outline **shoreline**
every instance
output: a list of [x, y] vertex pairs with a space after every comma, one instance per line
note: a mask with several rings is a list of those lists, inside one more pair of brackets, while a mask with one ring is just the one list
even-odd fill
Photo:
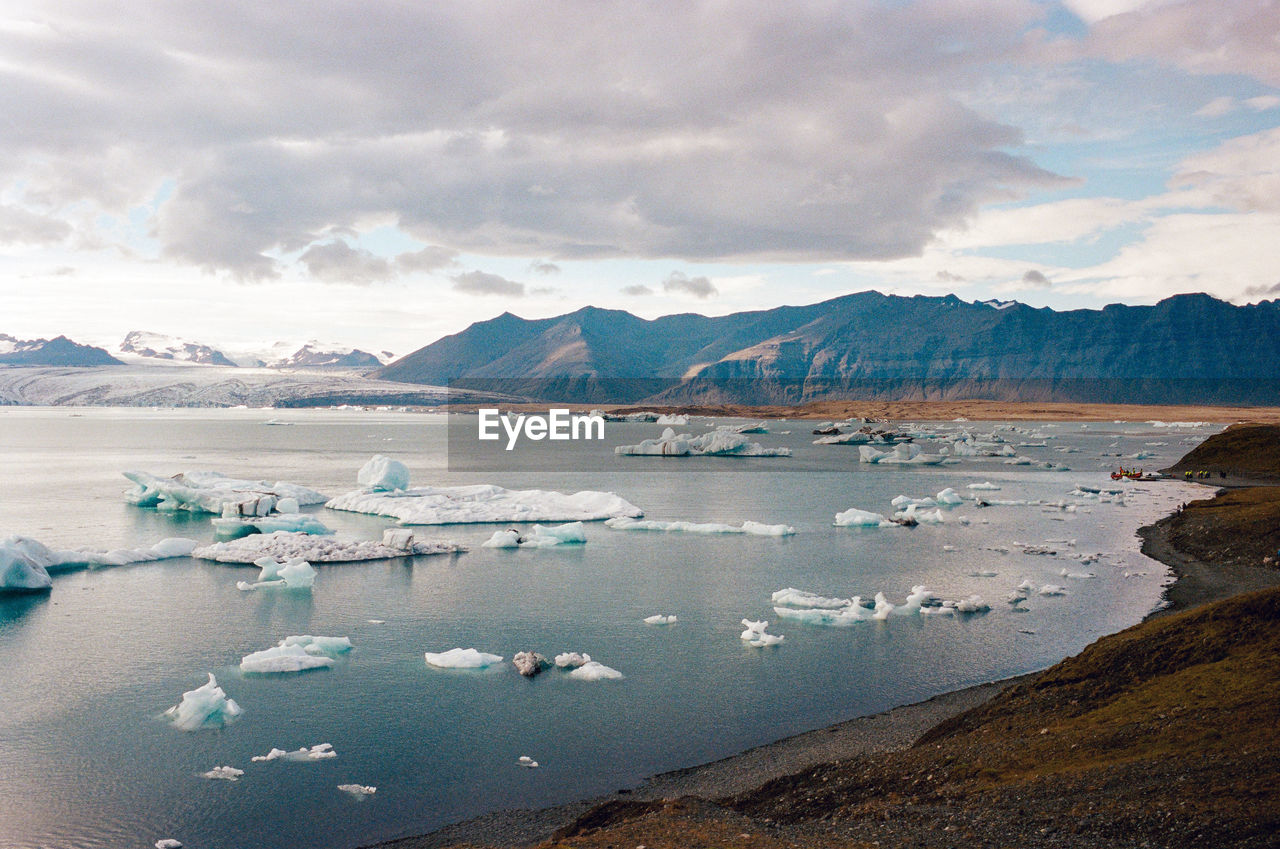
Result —
[[[921, 735], [933, 727], [986, 702], [1005, 689], [1038, 676], [1042, 670], [946, 692], [932, 698], [787, 737], [710, 762], [651, 776], [636, 787], [543, 809], [510, 809], [492, 812], [423, 834], [363, 846], [359, 849], [442, 849], [453, 846], [518, 847], [534, 846], [576, 827], [589, 827], [601, 815], [600, 806], [621, 808], [684, 797], [723, 798], [757, 788], [769, 781], [819, 765], [862, 755], [899, 751], [911, 747]], [[1168, 538], [1167, 525], [1177, 512], [1135, 530], [1142, 554], [1168, 567], [1174, 579], [1163, 591], [1164, 604], [1144, 615], [1142, 622], [1251, 591], [1280, 585], [1280, 572], [1258, 568], [1211, 566], [1173, 547]], [[1206, 495], [1210, 498], [1220, 490], [1206, 485]]]

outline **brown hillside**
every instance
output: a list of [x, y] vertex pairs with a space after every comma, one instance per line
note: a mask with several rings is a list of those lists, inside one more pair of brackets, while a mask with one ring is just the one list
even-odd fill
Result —
[[1224, 471], [1233, 478], [1250, 479], [1257, 482], [1280, 482], [1280, 425], [1245, 423], [1231, 426], [1224, 431], [1210, 437], [1186, 455], [1167, 471], [1176, 475], [1187, 472], [1209, 471], [1211, 484], [1219, 479], [1219, 473]]

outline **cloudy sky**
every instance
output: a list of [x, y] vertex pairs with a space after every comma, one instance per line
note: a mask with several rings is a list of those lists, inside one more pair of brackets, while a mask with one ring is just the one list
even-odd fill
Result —
[[1062, 308], [1153, 302], [1175, 292], [1203, 291], [1243, 303], [1280, 294], [1280, 0], [860, 0], [740, 2], [307, 0], [6, 0], [0, 21], [0, 332], [111, 343], [137, 328], [242, 348], [315, 338], [404, 353], [504, 310], [539, 318], [593, 304], [653, 316], [686, 310], [715, 314], [813, 301], [859, 290], [1009, 299]]

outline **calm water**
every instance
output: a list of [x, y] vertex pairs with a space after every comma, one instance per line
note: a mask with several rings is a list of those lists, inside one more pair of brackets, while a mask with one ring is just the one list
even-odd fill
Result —
[[[207, 517], [171, 516], [126, 505], [122, 470], [214, 469], [234, 476], [295, 481], [334, 495], [354, 488], [355, 472], [374, 452], [395, 456], [411, 467], [416, 484], [485, 482], [518, 487], [613, 490], [658, 519], [788, 522], [800, 532], [786, 539], [622, 532], [591, 524], [586, 545], [562, 550], [480, 549], [494, 526], [452, 526], [428, 531], [472, 546], [461, 555], [321, 567], [312, 593], [240, 592], [234, 586], [253, 571], [185, 559], [57, 576], [49, 596], [0, 598], [0, 799], [0, 847], [143, 847], [170, 836], [192, 847], [349, 847], [427, 830], [495, 808], [541, 806], [635, 784], [649, 774], [702, 762], [785, 736], [981, 681], [1041, 668], [1140, 618], [1158, 603], [1165, 570], [1137, 553], [1134, 530], [1191, 497], [1189, 484], [1133, 484], [1127, 506], [1100, 504], [1071, 515], [1028, 507], [957, 508], [974, 523], [874, 531], [832, 527], [834, 513], [854, 506], [888, 514], [889, 500], [990, 479], [1003, 487], [998, 498], [1065, 498], [1076, 483], [1105, 484], [1118, 454], [1155, 453], [1133, 465], [1165, 466], [1210, 432], [1127, 424], [1027, 426], [1050, 436], [1046, 447], [1018, 449], [1028, 456], [1065, 462], [1072, 472], [1046, 472], [975, 458], [956, 466], [900, 469], [858, 465], [856, 448], [810, 445], [812, 423], [773, 423], [761, 443], [794, 447], [791, 459], [584, 458], [578, 445], [560, 443], [540, 472], [447, 473], [442, 417], [399, 413], [240, 411], [49, 410], [0, 408], [0, 535], [24, 534], [56, 547], [145, 546], [169, 535], [212, 539]], [[903, 618], [839, 629], [775, 621], [769, 595], [788, 585], [832, 596], [887, 594], [896, 603], [921, 582], [946, 598], [981, 593], [992, 605], [991, 613], [963, 618]], [[469, 646], [494, 653], [583, 651], [626, 674], [622, 681], [577, 682], [554, 672], [526, 681], [507, 664], [484, 673], [446, 672], [426, 667], [422, 652]], [[294, 634], [349, 636], [357, 648], [332, 669], [291, 676], [244, 677], [239, 658]], [[221, 730], [177, 732], [159, 716], [209, 672], [244, 709], [241, 720]], [[1094, 565], [988, 548], [1075, 538], [1075, 551], [1109, 554]], [[1030, 599], [1028, 613], [1012, 613], [1002, 599], [1027, 578], [1069, 586], [1067, 597]], [[251, 755], [331, 742], [339, 757], [315, 763], [251, 763]], [[310, 508], [337, 531], [379, 537], [389, 520]], [[759, 651], [739, 641], [742, 617], [770, 619], [785, 644]], [[610, 445], [656, 436], [660, 426], [610, 425]], [[224, 763], [247, 771], [238, 782], [202, 780], [198, 774]], [[377, 794], [359, 802], [335, 788], [344, 783], [376, 785]], [[678, 625], [658, 629], [639, 622], [652, 613], [677, 614]], [[1097, 573], [1096, 581], [1061, 578], [1063, 568]], [[515, 765], [522, 754], [542, 763], [535, 771]], [[264, 427], [272, 416], [296, 422], [294, 427]], [[1015, 443], [1040, 438], [1005, 433]]]

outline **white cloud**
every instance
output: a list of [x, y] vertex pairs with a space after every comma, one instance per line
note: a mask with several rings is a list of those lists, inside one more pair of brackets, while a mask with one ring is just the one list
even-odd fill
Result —
[[499, 275], [476, 270], [453, 275], [454, 289], [460, 292], [473, 295], [495, 295], [509, 297], [522, 297], [526, 294], [524, 284], [510, 280]]

